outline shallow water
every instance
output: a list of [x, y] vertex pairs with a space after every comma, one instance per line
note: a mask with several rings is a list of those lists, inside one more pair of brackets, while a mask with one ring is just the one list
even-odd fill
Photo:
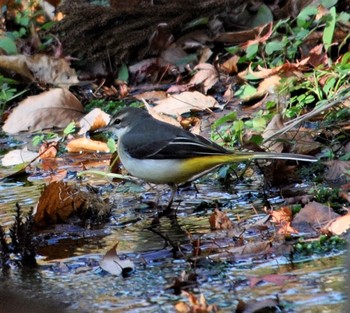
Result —
[[[278, 298], [285, 312], [340, 312], [345, 299], [343, 283], [345, 274], [342, 254], [332, 254], [320, 257], [291, 260], [289, 256], [266, 254], [242, 258], [233, 256], [226, 258], [212, 259], [211, 255], [219, 253], [212, 244], [216, 242], [222, 247], [227, 239], [212, 239], [219, 234], [209, 231], [208, 218], [215, 206], [222, 207], [232, 221], [253, 223], [264, 216], [261, 189], [259, 183], [251, 185], [244, 184], [236, 185], [234, 194], [224, 190], [219, 186], [215, 186], [210, 179], [203, 182], [197, 185], [198, 193], [193, 189], [179, 191], [178, 198], [184, 199], [178, 207], [176, 220], [163, 217], [155, 224], [155, 210], [144, 204], [155, 197], [157, 193], [144, 191], [137, 186], [121, 185], [117, 188], [105, 188], [110, 194], [112, 209], [112, 216], [109, 223], [92, 230], [72, 232], [64, 232], [56, 236], [51, 236], [48, 245], [39, 248], [37, 261], [39, 266], [33, 270], [13, 268], [5, 274], [0, 284], [7, 289], [20, 290], [27, 296], [34, 299], [49, 299], [57, 302], [58, 307], [66, 308], [68, 312], [175, 312], [174, 306], [177, 301], [187, 301], [185, 297], [175, 295], [172, 289], [167, 289], [183, 271], [196, 272], [198, 284], [190, 290], [196, 294], [203, 293], [208, 303], [216, 303], [222, 312], [234, 312], [239, 301], [274, 299]], [[0, 188], [0, 223], [7, 229], [13, 223], [16, 201], [27, 211], [36, 203], [43, 186], [39, 181], [34, 184], [30, 183], [1, 183]], [[136, 265], [135, 271], [127, 278], [117, 277], [103, 271], [98, 265], [103, 255], [118, 241], [118, 255], [127, 255]], [[249, 284], [249, 277], [270, 274], [286, 275], [289, 279], [281, 285], [267, 282], [262, 282], [252, 288]], [[191, 257], [193, 248], [192, 241], [197, 238], [203, 239], [202, 250], [206, 257], [200, 257], [196, 263]], [[246, 233], [246, 240], [257, 240], [260, 233]], [[269, 195], [270, 203], [279, 203], [283, 200], [274, 194]], [[165, 201], [168, 194], [164, 193], [161, 201]], [[174, 247], [180, 247], [179, 251], [174, 252]], [[131, 193], [130, 189], [138, 191]]]

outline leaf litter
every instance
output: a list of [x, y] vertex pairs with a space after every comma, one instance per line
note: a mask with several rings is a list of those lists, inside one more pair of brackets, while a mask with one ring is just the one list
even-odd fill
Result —
[[[104, 95], [128, 98], [131, 84], [151, 83], [153, 87], [162, 85], [166, 97], [157, 95], [153, 110], [172, 116], [188, 125], [190, 120], [183, 119], [180, 115], [196, 112], [207, 112], [232, 109], [232, 87], [229, 75], [237, 73], [237, 82], [249, 84], [253, 76], [258, 82], [255, 95], [243, 97], [239, 101], [249, 102], [262, 97], [259, 107], [264, 107], [268, 97], [276, 93], [283, 80], [291, 76], [299, 78], [312, 67], [327, 66], [328, 60], [324, 47], [331, 44], [331, 39], [324, 37], [324, 44], [316, 46], [298, 60], [275, 66], [242, 67], [235, 55], [219, 66], [207, 62], [214, 51], [206, 46], [218, 42], [239, 44], [241, 49], [247, 52], [256, 46], [262, 45], [273, 36], [273, 25], [266, 14], [264, 24], [243, 32], [217, 32], [216, 36], [210, 37], [201, 32], [194, 41], [195, 31], [177, 41], [170, 31], [159, 24], [149, 40], [148, 50], [160, 52], [162, 57], [144, 58], [128, 68], [132, 78], [102, 88]], [[159, 238], [166, 241], [180, 257], [194, 264], [199, 264], [207, 259], [220, 262], [227, 260], [233, 263], [248, 259], [267, 259], [290, 253], [293, 249], [293, 243], [303, 234], [317, 239], [323, 232], [329, 236], [343, 233], [349, 228], [348, 216], [335, 213], [331, 205], [325, 205], [304, 196], [303, 206], [298, 214], [292, 214], [292, 208], [284, 206], [282, 209], [267, 213], [254, 224], [251, 218], [239, 219], [211, 206], [212, 213], [203, 233], [187, 231], [188, 239], [185, 243], [174, 244], [167, 236], [158, 230]], [[92, 200], [76, 186], [70, 186], [62, 181], [67, 178], [68, 170], [61, 176], [57, 173], [63, 168], [79, 171], [89, 166], [89, 154], [84, 161], [81, 157], [81, 152], [86, 150], [109, 151], [107, 146], [84, 137], [87, 131], [108, 121], [99, 113], [90, 120], [85, 116], [86, 124], [81, 123], [81, 138], [76, 138], [76, 134], [68, 136], [69, 142], [66, 146], [69, 153], [61, 156], [61, 161], [53, 153], [43, 159], [37, 168], [28, 168], [29, 175], [50, 171], [49, 176], [54, 177], [57, 171], [56, 181], [45, 188], [38, 205], [40, 209], [36, 216], [38, 226], [46, 226], [60, 222], [70, 223], [69, 219], [80, 211], [83, 201], [91, 202], [87, 209], [95, 206], [99, 209], [100, 204], [96, 199]], [[23, 102], [17, 111], [23, 111], [22, 117], [17, 115], [16, 108], [9, 116], [3, 129], [9, 133], [56, 127], [64, 127], [73, 120], [78, 121], [82, 116], [83, 107], [74, 100], [73, 109], [79, 112], [75, 115], [70, 113], [67, 118], [61, 119], [63, 114], [52, 114], [52, 106], [59, 105], [51, 100], [62, 96], [54, 95], [55, 89], [51, 89], [38, 100], [49, 94], [38, 106], [29, 101], [28, 110], [38, 112], [27, 119], [29, 113], [24, 111]], [[263, 139], [268, 141], [282, 134], [277, 142], [272, 142], [272, 151], [285, 151], [286, 145], [280, 143], [293, 142], [291, 151], [307, 154], [323, 148], [315, 139], [313, 129], [289, 129], [320, 114], [336, 105], [330, 105], [325, 108], [317, 109], [296, 119], [286, 126], [282, 123], [270, 123]], [[72, 81], [62, 79], [66, 72], [59, 70], [59, 78], [53, 77], [53, 72], [46, 67], [47, 76], [38, 71], [35, 76], [35, 66], [27, 72], [29, 59], [21, 56], [16, 59], [12, 70], [23, 67], [18, 73], [34, 82], [42, 80], [47, 84], [59, 85], [76, 82], [74, 72]], [[208, 305], [204, 297], [186, 292], [190, 304], [179, 304], [181, 312], [213, 312], [217, 310], [216, 305]], [[100, 265], [109, 272], [118, 275], [122, 272], [115, 245], [107, 253]], [[256, 278], [250, 278], [252, 288], [261, 283], [269, 283], [281, 285], [285, 282], [283, 275], [263, 275]], [[330, 164], [329, 178], [335, 178], [346, 171], [346, 164]], [[220, 89], [225, 91], [228, 106], [222, 105], [215, 92]], [[107, 167], [106, 163], [91, 160], [90, 167]], [[246, 303], [242, 310], [257, 310], [256, 304]], [[263, 301], [263, 306], [278, 306], [279, 301]], [[291, 174], [296, 168], [283, 165], [287, 169], [286, 173]], [[54, 59], [46, 58], [46, 63], [55, 64]], [[203, 50], [190, 53], [188, 47], [193, 50], [198, 48]], [[318, 9], [320, 19], [326, 13]], [[178, 280], [183, 282], [190, 279], [185, 276]], [[52, 152], [50, 147], [46, 145], [45, 149]], [[100, 89], [92, 84], [96, 92]], [[284, 176], [277, 169], [277, 175]], [[70, 110], [64, 107], [61, 112]], [[256, 135], [253, 130], [251, 138]], [[117, 186], [122, 188], [123, 182]]]

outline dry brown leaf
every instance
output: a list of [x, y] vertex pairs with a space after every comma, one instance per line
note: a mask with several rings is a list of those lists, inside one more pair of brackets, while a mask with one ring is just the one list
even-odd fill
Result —
[[292, 227], [296, 229], [299, 232], [314, 232], [322, 228], [330, 221], [338, 217], [340, 214], [335, 213], [331, 208], [315, 201], [309, 203], [296, 214], [292, 222]]
[[324, 44], [319, 44], [310, 50], [308, 54], [309, 56], [309, 58], [308, 63], [314, 67], [316, 68], [317, 67], [321, 65], [328, 65], [329, 63], [328, 57], [323, 45]]
[[234, 32], [228, 32], [219, 34], [215, 39], [215, 41], [220, 42], [229, 43], [237, 45], [240, 44], [244, 48], [248, 47], [247, 46], [257, 42], [257, 43], [266, 41], [270, 37], [272, 33], [272, 23], [270, 23], [265, 25], [246, 30]]
[[40, 197], [37, 205], [35, 211], [34, 220], [35, 226], [42, 227], [60, 222], [66, 222], [68, 218], [74, 214], [84, 203], [84, 199], [80, 196], [76, 188], [74, 188], [61, 181], [59, 182], [54, 182], [46, 186]]
[[288, 207], [282, 207], [278, 210], [275, 210], [270, 212], [271, 217], [271, 222], [273, 222], [279, 224], [287, 222], [290, 222], [292, 218], [292, 210]]
[[228, 74], [233, 74], [238, 72], [238, 69], [237, 64], [240, 58], [238, 55], [234, 55], [220, 65], [220, 70], [225, 73]]
[[214, 304], [209, 306], [206, 302], [205, 297], [201, 294], [199, 299], [193, 294], [189, 292], [183, 291], [182, 290], [182, 294], [187, 297], [190, 303], [191, 304], [187, 304], [183, 302], [178, 302], [175, 306], [176, 311], [179, 313], [213, 313], [218, 312], [218, 307]]
[[110, 274], [118, 276], [121, 275], [125, 276], [126, 275], [133, 271], [135, 266], [133, 262], [131, 260], [127, 259], [122, 260], [118, 256], [116, 250], [119, 243], [118, 241], [111, 249], [107, 251], [107, 252], [103, 258], [100, 262], [100, 267], [104, 270], [110, 273]]
[[212, 108], [218, 108], [222, 109], [222, 107], [213, 97], [204, 95], [197, 91], [192, 92], [185, 92], [175, 95], [170, 95], [167, 99], [156, 101], [156, 105], [154, 108], [158, 113], [162, 113], [175, 116], [179, 115], [193, 111], [203, 111]]
[[154, 101], [163, 99], [167, 98], [167, 93], [164, 91], [156, 90], [152, 90], [154, 91], [147, 91], [133, 96], [137, 99], [140, 100], [142, 100], [143, 99], [147, 101]]
[[207, 63], [203, 63], [196, 66], [195, 66], [194, 70], [197, 71], [190, 81], [188, 85], [195, 86], [202, 86], [205, 95], [209, 89], [218, 81], [219, 77], [218, 73], [214, 65]]
[[260, 26], [255, 27], [255, 28], [257, 32], [258, 33], [254, 39], [246, 41], [245, 43], [241, 44], [242, 49], [246, 49], [250, 46], [256, 43], [260, 43], [261, 42], [265, 43], [267, 40], [272, 34], [273, 29], [272, 28], [273, 24], [271, 21], [270, 23]]
[[95, 108], [86, 115], [82, 117], [79, 123], [80, 127], [79, 135], [84, 135], [89, 131], [96, 130], [96, 129], [105, 127], [109, 122], [110, 120], [110, 116], [99, 108]]
[[145, 107], [150, 115], [156, 119], [167, 123], [178, 127], [181, 127], [181, 124], [175, 119], [165, 114], [160, 114], [143, 99], [142, 98], [143, 104], [144, 102]]
[[332, 161], [325, 161], [324, 163], [328, 168], [328, 170], [325, 176], [326, 179], [330, 181], [337, 181], [343, 178], [345, 177], [343, 176], [348, 176], [348, 172], [350, 168], [350, 161], [334, 160], [330, 160]]
[[99, 141], [93, 140], [85, 137], [81, 137], [83, 138], [74, 139], [70, 141], [67, 143], [66, 148], [68, 152], [73, 153], [85, 151], [94, 151], [105, 152], [109, 152], [109, 149], [106, 143]]
[[75, 70], [71, 68], [68, 62], [63, 58], [56, 58], [43, 54], [33, 55], [34, 56], [18, 55], [12, 56], [0, 55], [0, 67], [17, 73], [32, 81], [38, 81], [63, 87], [64, 86], [68, 87], [71, 85], [79, 83]]
[[8, 133], [17, 133], [21, 131], [32, 131], [46, 129], [50, 129], [54, 127], [65, 128], [71, 121], [80, 119], [83, 114], [83, 107], [79, 100], [70, 92], [68, 90], [56, 88], [35, 96], [31, 96], [22, 101], [11, 113], [3, 126], [3, 130]]
[[262, 96], [263, 95], [267, 93], [271, 94], [275, 94], [280, 84], [281, 78], [279, 75], [272, 75], [264, 79], [260, 82], [258, 87], [257, 89], [257, 93]]
[[45, 142], [40, 146], [39, 151], [40, 159], [53, 158], [55, 158], [57, 154], [58, 150], [58, 142], [56, 141], [52, 141], [54, 142]]
[[307, 69], [308, 69], [308, 66], [307, 66], [309, 58], [306, 58], [296, 63], [286, 63], [280, 66], [273, 68], [263, 68], [260, 66], [257, 67], [258, 71], [253, 71], [250, 65], [248, 69], [247, 69], [239, 73], [238, 72], [238, 77], [240, 77], [244, 81], [247, 74], [254, 76], [257, 79], [264, 79], [270, 76], [276, 75], [283, 76], [289, 76], [292, 74], [294, 75]]
[[324, 227], [323, 232], [330, 233], [334, 235], [340, 235], [346, 232], [350, 227], [350, 213], [347, 214], [342, 216], [337, 217], [334, 221], [332, 221], [327, 225]]
[[[277, 113], [268, 124], [263, 133], [262, 136], [264, 140], [271, 137], [279, 130], [284, 127], [282, 115], [278, 113]], [[264, 148], [265, 146], [268, 151], [279, 153], [283, 151], [284, 147], [283, 142], [279, 141], [275, 141], [272, 145], [268, 142], [264, 142]]]
[[210, 228], [213, 230], [233, 229], [233, 225], [231, 221], [227, 216], [226, 213], [223, 212], [216, 208], [209, 218]]

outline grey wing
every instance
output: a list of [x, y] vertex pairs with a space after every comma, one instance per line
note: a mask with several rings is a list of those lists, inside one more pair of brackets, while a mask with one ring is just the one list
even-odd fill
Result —
[[152, 129], [149, 129], [149, 125], [145, 119], [143, 122], [139, 123], [134, 130], [129, 132], [124, 135], [123, 142], [124, 149], [134, 158], [143, 159], [175, 159], [192, 157], [197, 156], [221, 154], [231, 153], [222, 147], [200, 136], [191, 133], [181, 128], [158, 121], [152, 121]]

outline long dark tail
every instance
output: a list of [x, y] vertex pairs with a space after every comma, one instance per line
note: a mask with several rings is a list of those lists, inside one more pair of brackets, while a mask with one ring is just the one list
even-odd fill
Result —
[[273, 159], [292, 160], [310, 162], [316, 162], [319, 160], [318, 159], [312, 156], [304, 155], [300, 154], [286, 153], [282, 153], [262, 152], [233, 152], [235, 161], [254, 159]]

